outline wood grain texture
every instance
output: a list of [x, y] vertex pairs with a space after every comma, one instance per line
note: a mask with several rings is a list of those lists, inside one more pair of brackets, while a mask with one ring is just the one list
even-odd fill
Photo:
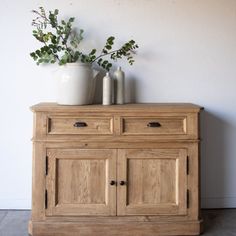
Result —
[[47, 153], [49, 160], [49, 172], [47, 178], [47, 184], [49, 204], [48, 208], [46, 211], [47, 215], [116, 215], [116, 187], [109, 184], [111, 180], [116, 180], [116, 150], [100, 149], [48, 149]]
[[[123, 134], [126, 135], [145, 135], [176, 134], [186, 134], [186, 121], [187, 117], [179, 117], [171, 116], [169, 113], [169, 116], [165, 117], [160, 116], [158, 117], [124, 117], [123, 120]], [[155, 122], [161, 125], [159, 126], [161, 127], [149, 127], [150, 122]]]
[[[48, 117], [48, 134], [94, 134], [112, 134], [113, 132], [113, 119], [110, 117], [82, 117], [80, 116], [76, 117], [56, 116], [54, 117]], [[83, 127], [77, 127], [73, 126], [78, 122], [80, 122], [85, 124], [87, 126]]]
[[144, 113], [142, 112], [154, 113], [158, 111], [159, 112], [177, 112], [175, 111], [184, 112], [198, 112], [202, 109], [204, 109], [202, 107], [194, 104], [188, 103], [140, 103], [120, 105], [112, 105], [108, 106], [98, 105], [94, 105], [72, 106], [62, 106], [55, 103], [40, 103], [31, 107], [31, 111], [35, 111], [52, 112], [50, 111], [59, 112], [71, 113], [76, 112], [88, 112], [92, 111], [96, 113], [97, 112], [110, 112], [114, 113], [131, 112], [137, 112]]
[[[36, 132], [34, 132], [33, 141], [51, 141], [55, 140], [72, 141], [80, 140], [85, 138], [97, 140], [106, 139], [111, 141], [114, 140], [132, 140], [134, 135], [138, 139], [143, 139], [158, 140], [160, 141], [168, 139], [173, 140], [195, 140], [199, 137], [198, 122], [198, 117], [197, 113], [175, 112], [159, 112], [154, 113], [124, 112], [122, 114], [116, 113], [103, 113], [102, 111], [98, 114], [92, 111], [90, 112], [70, 113], [66, 114], [65, 112], [56, 113], [52, 111], [50, 112], [37, 112]], [[149, 122], [159, 122], [161, 127], [148, 127]], [[82, 122], [87, 125], [84, 127], [74, 127], [75, 122]]]
[[34, 143], [33, 146], [33, 151], [32, 172], [32, 220], [41, 220], [45, 219], [45, 168], [46, 150], [43, 143]]
[[163, 235], [167, 236], [180, 235], [198, 235], [201, 233], [201, 229], [202, 221], [192, 221], [180, 222], [156, 222], [155, 223], [149, 222], [143, 222], [115, 223], [111, 224], [107, 223], [100, 224], [100, 223], [79, 222], [75, 223], [69, 222], [46, 222], [48, 223], [40, 222], [34, 222], [32, 228], [33, 236], [96, 236], [116, 236], [120, 235], [125, 236], [146, 236]]
[[118, 181], [124, 180], [127, 183], [123, 186], [118, 186], [118, 195], [117, 199], [118, 205], [118, 215], [176, 215], [181, 214], [183, 215], [187, 213], [186, 206], [187, 177], [186, 170], [186, 164], [187, 152], [183, 149], [141, 149], [118, 150]]
[[[199, 113], [202, 107], [192, 104], [131, 104], [112, 106], [91, 105], [87, 106], [61, 106], [51, 103], [42, 103], [32, 107], [34, 114], [33, 151], [33, 179], [32, 220], [29, 229], [33, 236], [42, 235], [64, 235], [68, 236], [75, 235], [104, 235], [146, 236], [161, 235], [198, 235], [201, 230], [201, 225], [199, 207], [199, 178], [200, 174], [199, 163], [199, 149], [200, 145], [199, 132]], [[162, 130], [157, 128], [147, 128], [147, 122], [161, 122]], [[73, 127], [74, 122], [86, 122], [87, 126], [80, 129]], [[189, 208], [187, 208], [187, 189], [189, 193]], [[187, 174], [187, 155], [189, 162], [189, 170]], [[111, 180], [115, 180], [117, 184], [110, 185]], [[120, 185], [120, 181], [125, 181], [125, 185]], [[45, 195], [47, 189], [47, 200]]]

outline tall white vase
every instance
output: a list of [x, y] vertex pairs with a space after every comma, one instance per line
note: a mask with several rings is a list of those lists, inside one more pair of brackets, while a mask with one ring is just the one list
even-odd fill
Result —
[[124, 85], [125, 73], [122, 71], [120, 65], [114, 73], [114, 80], [116, 85], [115, 96], [116, 104], [124, 104]]
[[112, 103], [112, 80], [108, 72], [107, 72], [105, 77], [103, 79], [103, 105], [111, 105]]
[[82, 105], [91, 104], [93, 100], [95, 90], [96, 80], [97, 75], [99, 71], [95, 71], [91, 68], [91, 64], [87, 63], [67, 63], [66, 65], [60, 66], [59, 70], [56, 72], [57, 88], [57, 103], [61, 105]]

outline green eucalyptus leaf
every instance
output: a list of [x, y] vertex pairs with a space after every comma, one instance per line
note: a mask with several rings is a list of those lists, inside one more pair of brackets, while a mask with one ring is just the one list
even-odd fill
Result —
[[106, 60], [104, 61], [103, 61], [102, 65], [104, 65], [108, 64], [108, 61]]
[[111, 69], [112, 65], [111, 63], [108, 63], [105, 67], [106, 70], [109, 71]]
[[34, 52], [30, 53], [31, 58], [32, 57], [35, 57], [36, 56], [35, 52]]
[[109, 45], [107, 45], [104, 47], [108, 50], [111, 50], [113, 48]]
[[69, 18], [69, 22], [72, 22], [70, 23], [74, 22], [75, 18], [74, 17], [70, 17], [72, 18]]
[[43, 61], [43, 59], [41, 57], [38, 61], [38, 63], [42, 63]]
[[92, 51], [88, 54], [92, 56], [93, 55], [96, 53], [96, 49], [92, 49]]
[[111, 36], [106, 40], [109, 41], [113, 42], [115, 38], [114, 36]]
[[99, 66], [100, 64], [101, 66], [101, 64], [103, 60], [101, 57], [100, 60], [99, 58], [97, 62]]

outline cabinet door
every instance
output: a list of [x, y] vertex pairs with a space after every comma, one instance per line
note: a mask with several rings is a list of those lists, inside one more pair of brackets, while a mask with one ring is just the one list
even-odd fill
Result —
[[186, 149], [128, 149], [126, 150], [118, 150], [118, 193], [117, 200], [118, 204], [117, 211], [117, 215], [183, 215], [187, 214], [187, 175], [186, 171], [187, 151]]
[[74, 216], [79, 215], [116, 215], [116, 185], [111, 185], [109, 181], [116, 180], [116, 150], [100, 149], [47, 149], [48, 163], [48, 172], [46, 180], [48, 205], [46, 211], [46, 215], [51, 216], [62, 216], [70, 215]]

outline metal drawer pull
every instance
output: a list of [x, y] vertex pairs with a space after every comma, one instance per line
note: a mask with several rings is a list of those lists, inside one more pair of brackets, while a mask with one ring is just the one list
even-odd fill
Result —
[[162, 125], [158, 122], [150, 122], [146, 125], [149, 127], [159, 127]]
[[126, 184], [126, 182], [124, 181], [120, 181], [120, 185], [122, 186]]
[[75, 122], [73, 126], [76, 127], [86, 127], [88, 125], [84, 122], [76, 122], [76, 124]]
[[110, 181], [110, 185], [116, 185], [116, 181], [112, 180]]

